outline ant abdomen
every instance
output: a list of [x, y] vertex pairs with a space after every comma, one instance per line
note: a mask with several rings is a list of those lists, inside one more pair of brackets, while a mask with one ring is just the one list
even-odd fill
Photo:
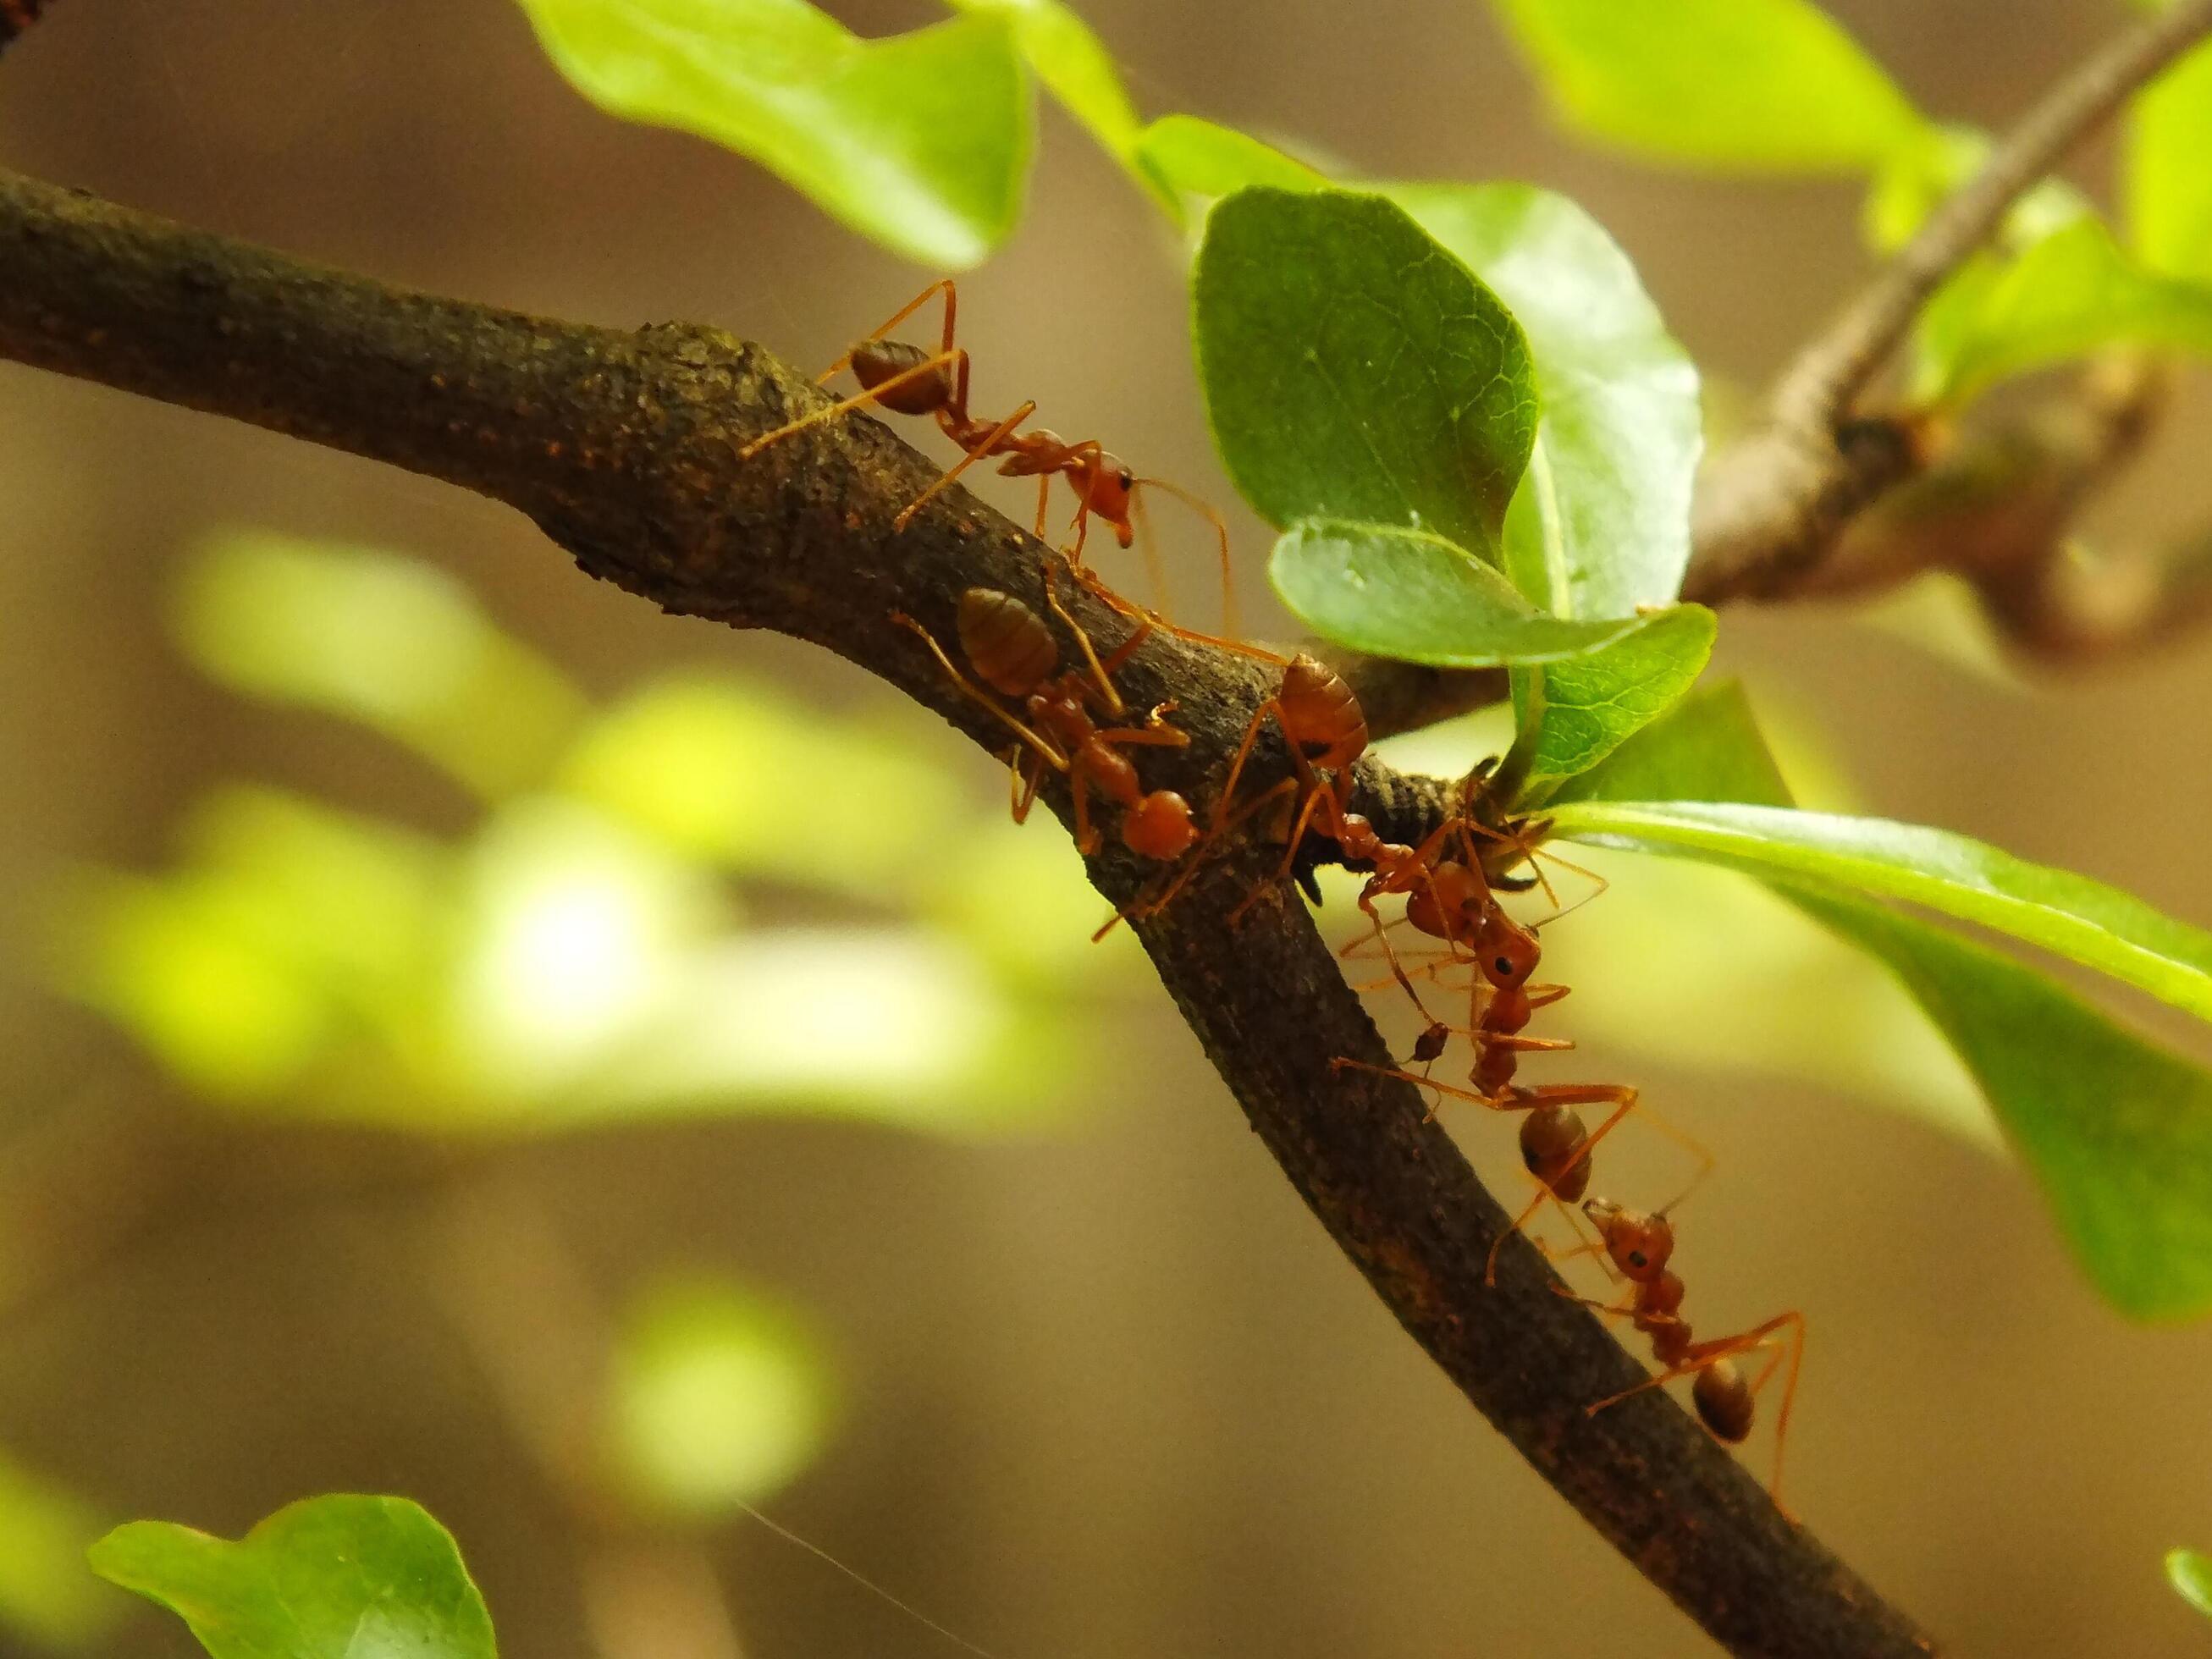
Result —
[[1692, 1386], [1692, 1400], [1701, 1419], [1716, 1437], [1729, 1443], [1740, 1443], [1749, 1436], [1755, 1418], [1755, 1399], [1740, 1369], [1725, 1357], [1700, 1370]]
[[1007, 696], [1023, 697], [1041, 685], [1058, 665], [1059, 649], [1047, 625], [1024, 603], [999, 590], [974, 586], [963, 592], [957, 608], [955, 625], [962, 647], [976, 673], [992, 687]]
[[862, 342], [853, 349], [848, 365], [862, 387], [877, 394], [876, 402], [897, 413], [917, 416], [931, 414], [953, 402], [955, 388], [951, 363], [941, 362], [927, 374], [912, 374], [910, 379], [897, 380], [928, 362], [931, 355], [910, 343], [886, 339]]
[[1544, 1105], [1531, 1109], [1522, 1115], [1519, 1136], [1522, 1156], [1527, 1170], [1561, 1201], [1576, 1202], [1584, 1195], [1589, 1181], [1589, 1159], [1581, 1154], [1588, 1140], [1587, 1127], [1577, 1112], [1565, 1106]]
[[1312, 764], [1334, 769], [1347, 767], [1366, 750], [1370, 738], [1364, 714], [1351, 689], [1337, 672], [1309, 653], [1300, 653], [1286, 668], [1277, 697], [1289, 734]]

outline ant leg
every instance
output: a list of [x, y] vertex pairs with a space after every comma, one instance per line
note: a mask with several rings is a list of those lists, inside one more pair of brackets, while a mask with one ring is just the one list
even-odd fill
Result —
[[1643, 1121], [1684, 1149], [1697, 1161], [1697, 1169], [1682, 1191], [1668, 1201], [1657, 1213], [1668, 1214], [1692, 1196], [1716, 1167], [1717, 1160], [1710, 1148], [1655, 1110], [1646, 1107]]
[[1115, 652], [1109, 665], [1101, 663], [1088, 632], [1064, 606], [1058, 595], [1055, 566], [1046, 564], [1045, 593], [1048, 605], [1075, 639], [1103, 699], [1103, 704], [1110, 716], [1119, 718], [1126, 713], [1126, 706], [1111, 680], [1111, 673], [1121, 666], [1150, 629], [1141, 629]]
[[1495, 1097], [1395, 1066], [1380, 1066], [1340, 1055], [1330, 1060], [1332, 1071], [1357, 1070], [1405, 1080], [1421, 1087], [1436, 1091], [1439, 1095], [1480, 1105], [1490, 1110], [1504, 1112], [1520, 1110], [1520, 1107], [1502, 1103]]
[[1067, 772], [1072, 763], [1052, 744], [1005, 709], [997, 701], [978, 689], [959, 671], [932, 635], [917, 621], [901, 611], [890, 613], [890, 622], [911, 631], [923, 641], [957, 690], [987, 710], [1012, 731], [1041, 759], [1058, 771]]
[[1191, 741], [1190, 734], [1181, 728], [1162, 723], [1141, 727], [1111, 727], [1100, 729], [1095, 735], [1103, 742], [1121, 746], [1144, 746], [1188, 747]]
[[884, 393], [905, 383], [936, 371], [965, 356], [957, 350], [927, 358], [891, 376], [878, 385], [785, 424], [743, 446], [738, 452], [739, 460], [749, 459], [760, 451], [798, 432], [827, 422], [856, 408], [880, 401]]
[[1030, 764], [1025, 772], [1018, 767], [1014, 774], [1017, 786], [1012, 808], [1013, 821], [1018, 824], [1024, 823], [1033, 806], [1043, 776], [1043, 768], [1036, 757], [1030, 757]]
[[1097, 852], [1100, 845], [1100, 836], [1090, 821], [1088, 795], [1088, 772], [1079, 759], [1070, 771], [1075, 846], [1081, 855], [1088, 859]]
[[1317, 788], [1309, 789], [1298, 813], [1294, 820], [1282, 860], [1274, 872], [1256, 886], [1230, 915], [1229, 921], [1232, 927], [1265, 895], [1277, 889], [1294, 866], [1297, 851], [1325, 793]]
[[[944, 473], [922, 493], [903, 508], [894, 521], [894, 532], [902, 532], [917, 513], [976, 461], [994, 453], [998, 445], [1036, 410], [1036, 404], [1032, 400], [1023, 404], [993, 429], [977, 447], [966, 450], [961, 460]], [[963, 382], [966, 360], [964, 353], [961, 354]]]
[[[884, 337], [941, 291], [944, 298], [940, 352], [949, 354], [953, 347], [957, 284], [949, 277], [932, 283], [856, 344], [872, 342]], [[817, 378], [817, 384], [824, 384], [849, 365], [854, 350], [848, 349]]]
[[1048, 500], [1053, 474], [1045, 473], [1039, 476], [1039, 498], [1034, 533], [1040, 541], [1045, 539], [1048, 532]]
[[[1545, 1105], [1613, 1104], [1614, 1109], [1595, 1131], [1589, 1135], [1557, 1172], [1562, 1177], [1588, 1163], [1596, 1146], [1637, 1106], [1638, 1091], [1627, 1085], [1556, 1085], [1510, 1088], [1499, 1110], [1525, 1110]], [[1516, 1217], [1511, 1229], [1494, 1240], [1486, 1262], [1485, 1285], [1494, 1285], [1498, 1255], [1506, 1238], [1522, 1231], [1547, 1199], [1557, 1202], [1555, 1187], [1539, 1181], [1540, 1193]]]

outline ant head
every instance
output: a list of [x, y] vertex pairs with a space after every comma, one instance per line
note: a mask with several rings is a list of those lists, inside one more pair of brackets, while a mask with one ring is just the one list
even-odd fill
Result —
[[1176, 792], [1163, 790], [1146, 795], [1125, 814], [1121, 831], [1126, 845], [1140, 856], [1163, 861], [1176, 859], [1199, 839], [1188, 801]]
[[1498, 990], [1514, 990], [1525, 984], [1540, 960], [1540, 946], [1533, 931], [1518, 925], [1492, 902], [1488, 904], [1476, 934], [1475, 941], [1482, 975]]
[[1139, 481], [1133, 470], [1111, 453], [1101, 452], [1088, 467], [1084, 489], [1085, 505], [1090, 511], [1113, 526], [1118, 544], [1125, 548], [1133, 544], [1134, 538], [1132, 514], [1133, 497]]
[[1639, 1284], [1654, 1282], [1664, 1273], [1674, 1243], [1671, 1224], [1663, 1215], [1632, 1211], [1605, 1199], [1589, 1199], [1583, 1204], [1584, 1212], [1597, 1228], [1613, 1264], [1626, 1278]]

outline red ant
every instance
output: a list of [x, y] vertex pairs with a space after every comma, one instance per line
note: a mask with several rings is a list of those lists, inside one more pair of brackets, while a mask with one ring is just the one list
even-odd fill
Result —
[[[738, 452], [744, 459], [788, 435], [871, 403], [899, 414], [933, 416], [947, 436], [964, 452], [963, 458], [897, 515], [893, 531], [902, 532], [920, 509], [979, 459], [1001, 456], [1000, 475], [1040, 479], [1036, 534], [1044, 538], [1052, 478], [1064, 475], [1078, 496], [1073, 544], [1066, 552], [1078, 578], [1096, 587], [1080, 560], [1090, 520], [1094, 515], [1109, 525], [1123, 550], [1133, 546], [1142, 511], [1140, 490], [1157, 488], [1174, 495], [1206, 517], [1216, 531], [1227, 629], [1235, 633], [1232, 575], [1226, 524], [1207, 503], [1163, 479], [1143, 477], [1093, 439], [1071, 444], [1048, 429], [1017, 430], [1037, 407], [1029, 399], [1002, 422], [973, 416], [969, 408], [970, 355], [955, 343], [957, 286], [950, 278], [932, 284], [830, 366], [817, 381], [824, 384], [848, 366], [863, 389], [836, 404], [814, 411], [752, 441]], [[884, 337], [941, 292], [943, 297], [941, 342], [936, 353]]]
[[1102, 663], [1086, 632], [1060, 603], [1052, 568], [1047, 567], [1046, 602], [1074, 635], [1088, 668], [1057, 674], [1059, 650], [1046, 623], [1023, 602], [998, 590], [970, 586], [961, 597], [955, 622], [963, 649], [979, 678], [1008, 697], [1024, 698], [1031, 725], [1018, 718], [964, 677], [927, 629], [902, 611], [890, 619], [922, 639], [957, 688], [1013, 731], [1021, 743], [1009, 756], [1015, 764], [1014, 819], [1024, 822], [1047, 767], [1069, 776], [1077, 848], [1086, 857], [1097, 852], [1101, 838], [1090, 817], [1089, 793], [1092, 787], [1124, 809], [1120, 831], [1124, 843], [1140, 856], [1165, 862], [1190, 848], [1198, 837], [1187, 799], [1171, 790], [1144, 791], [1124, 747], [1188, 745], [1189, 735], [1164, 720], [1173, 703], [1156, 705], [1142, 726], [1098, 726], [1091, 714], [1093, 702], [1112, 720], [1128, 712], [1111, 678], [1152, 630], [1145, 622]]
[[[1629, 1316], [1638, 1330], [1651, 1336], [1655, 1358], [1664, 1370], [1586, 1408], [1591, 1416], [1631, 1396], [1684, 1376], [1695, 1375], [1692, 1399], [1701, 1419], [1716, 1438], [1734, 1445], [1747, 1438], [1754, 1424], [1757, 1395], [1787, 1357], [1788, 1373], [1777, 1425], [1774, 1471], [1770, 1490], [1782, 1511], [1781, 1487], [1784, 1445], [1805, 1346], [1806, 1320], [1800, 1310], [1784, 1312], [1735, 1335], [1696, 1342], [1679, 1311], [1685, 1294], [1683, 1281], [1668, 1267], [1676, 1241], [1666, 1209], [1646, 1215], [1601, 1198], [1589, 1198], [1581, 1206], [1600, 1235], [1601, 1247], [1613, 1267], [1635, 1287], [1627, 1303], [1618, 1306], [1579, 1297], [1571, 1298], [1613, 1316]], [[1734, 1357], [1762, 1348], [1776, 1349], [1755, 1378], [1747, 1381]], [[1786, 1328], [1790, 1335], [1776, 1340]]]

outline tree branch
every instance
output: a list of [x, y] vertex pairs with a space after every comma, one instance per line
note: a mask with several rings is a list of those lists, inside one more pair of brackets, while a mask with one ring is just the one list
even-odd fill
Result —
[[1920, 466], [1915, 431], [1887, 422], [1850, 420], [1853, 402], [1901, 342], [1918, 312], [1941, 283], [1995, 233], [2012, 204], [2133, 93], [2212, 29], [2212, 0], [2182, 0], [2138, 21], [2063, 77], [1992, 149], [1980, 171], [1933, 212], [1915, 236], [1779, 375], [1759, 425], [1717, 460], [1698, 491], [1695, 551], [1684, 595], [1709, 603], [1743, 596], [1771, 598], [1795, 592], [1857, 512]]
[[[763, 349], [712, 330], [671, 324], [627, 332], [559, 323], [392, 289], [10, 176], [0, 174], [0, 356], [257, 424], [455, 483], [516, 506], [592, 573], [676, 611], [809, 639], [889, 680], [995, 751], [1005, 734], [950, 690], [924, 651], [887, 618], [900, 608], [948, 638], [958, 593], [980, 583], [1040, 604], [1048, 550], [956, 488], [896, 534], [891, 521], [936, 469], [872, 419], [830, 422], [738, 463], [738, 448], [822, 395]], [[1389, 1053], [1301, 906], [1265, 904], [1237, 930], [1226, 919], [1266, 855], [1258, 848], [1218, 862], [1139, 933], [1171, 995], [1293, 1185], [1395, 1315], [1465, 1394], [1595, 1528], [1727, 1647], [1744, 1655], [1898, 1656], [1930, 1651], [1929, 1640], [1773, 1505], [1739, 1464], [1658, 1389], [1592, 1418], [1584, 1407], [1644, 1375], [1597, 1322], [1554, 1293], [1555, 1279], [1525, 1240], [1504, 1250], [1498, 1288], [1483, 1287], [1483, 1262], [1505, 1218], [1408, 1085], [1331, 1074], [1335, 1054], [1387, 1064]], [[1204, 801], [1263, 688], [1246, 661], [1157, 635], [1127, 665], [1123, 687], [1136, 707], [1174, 697], [1192, 746], [1146, 757], [1146, 780]], [[1359, 769], [1363, 805], [1405, 814], [1435, 793], [1369, 759]], [[1144, 872], [1118, 852], [1092, 861], [1092, 878], [1110, 900], [1127, 900]], [[1127, 624], [1088, 593], [1072, 596], [1081, 623], [1110, 641]], [[1268, 744], [1259, 776], [1281, 775], [1287, 760]]]

